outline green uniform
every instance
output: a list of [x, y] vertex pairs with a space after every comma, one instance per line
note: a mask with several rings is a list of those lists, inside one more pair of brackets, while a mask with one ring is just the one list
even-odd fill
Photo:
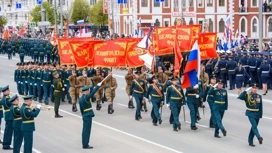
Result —
[[59, 107], [61, 98], [62, 89], [63, 85], [62, 84], [61, 79], [57, 79], [55, 78], [53, 79], [54, 91], [54, 109], [56, 114], [58, 114]]
[[24, 51], [23, 46], [20, 46], [18, 53], [20, 58], [20, 62], [23, 63], [24, 63], [25, 49]]
[[245, 102], [247, 109], [245, 114], [248, 118], [251, 124], [251, 129], [248, 138], [248, 143], [253, 145], [253, 139], [255, 135], [259, 140], [263, 138], [259, 135], [258, 124], [261, 117], [262, 119], [263, 111], [262, 96], [258, 94], [251, 93], [247, 93], [245, 90], [244, 92], [242, 92], [238, 98], [245, 101]]
[[21, 129], [23, 133], [24, 143], [24, 153], [32, 153], [33, 141], [33, 131], [35, 131], [35, 128], [34, 117], [37, 117], [40, 111], [40, 109], [35, 109], [31, 110], [31, 108], [25, 104], [23, 104], [20, 110], [20, 113], [22, 117], [22, 124]]
[[13, 124], [14, 134], [13, 145], [13, 149], [14, 153], [19, 153], [20, 151], [21, 146], [23, 141], [23, 134], [21, 130], [22, 118], [20, 112], [20, 108], [18, 106], [14, 105], [12, 105], [10, 109], [10, 111], [11, 111], [14, 118]]
[[82, 139], [82, 147], [84, 148], [88, 148], [89, 146], [89, 141], [91, 133], [92, 123], [92, 119], [95, 115], [92, 106], [92, 99], [99, 88], [100, 87], [96, 86], [91, 90], [91, 93], [87, 95], [84, 94], [80, 97], [79, 102], [80, 107], [80, 111], [82, 115], [83, 122]]

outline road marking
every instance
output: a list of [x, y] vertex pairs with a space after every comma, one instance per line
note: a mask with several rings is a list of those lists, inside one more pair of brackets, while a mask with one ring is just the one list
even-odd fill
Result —
[[[95, 121], [93, 121], [93, 123], [103, 127], [114, 131], [120, 133], [131, 137], [137, 139], [151, 144], [167, 150], [177, 153], [183, 153], [183, 152], [173, 149], [163, 145], [159, 144], [143, 138], [137, 136], [117, 129], [106, 125]], [[69, 112], [61, 109], [58, 109], [62, 112], [81, 119], [83, 118], [80, 116]]]
[[123, 75], [113, 74], [113, 76], [121, 78], [125, 78], [124, 77]]
[[120, 103], [116, 103], [119, 105], [124, 107], [128, 107], [128, 106]]
[[272, 120], [272, 118], [264, 116], [262, 117], [265, 119]]
[[[38, 150], [34, 148], [32, 148], [33, 151], [37, 153], [43, 153]], [[1, 130], [1, 133], [4, 134], [4, 131]], [[22, 152], [20, 151], [20, 153], [24, 153]], [[21, 144], [24, 145], [24, 143]], [[13, 141], [12, 140], [12, 142], [13, 142]]]
[[11, 67], [15, 67], [15, 65], [8, 65]]

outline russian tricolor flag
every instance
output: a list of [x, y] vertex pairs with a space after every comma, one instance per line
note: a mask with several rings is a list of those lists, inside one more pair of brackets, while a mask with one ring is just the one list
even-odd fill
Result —
[[197, 83], [198, 85], [198, 79], [200, 75], [200, 63], [201, 65], [200, 50], [198, 45], [198, 41], [196, 40], [190, 53], [188, 59], [186, 66], [185, 65], [184, 76], [182, 86], [183, 88], [187, 88], [195, 86]]
[[78, 20], [77, 23], [79, 25], [83, 25], [84, 24], [84, 20]]

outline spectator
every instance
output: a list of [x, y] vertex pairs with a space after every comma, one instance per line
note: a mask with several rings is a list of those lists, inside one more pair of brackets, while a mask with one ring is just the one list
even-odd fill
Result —
[[267, 12], [268, 6], [267, 1], [265, 1], [263, 5], [263, 9], [265, 9], [262, 11]]

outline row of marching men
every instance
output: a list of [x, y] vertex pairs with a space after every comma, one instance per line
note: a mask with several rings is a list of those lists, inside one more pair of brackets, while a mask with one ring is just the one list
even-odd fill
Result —
[[[91, 87], [96, 85], [104, 79], [111, 70], [107, 69], [102, 70], [101, 68], [93, 69], [83, 69], [79, 70], [75, 65], [68, 65], [70, 66], [63, 65], [61, 66], [57, 63], [54, 64], [46, 63], [28, 62], [26, 63], [17, 63], [17, 68], [14, 74], [14, 80], [17, 85], [17, 90], [20, 95], [33, 95], [34, 100], [47, 105], [49, 104], [49, 100], [55, 104], [55, 111], [56, 117], [63, 117], [58, 114], [58, 112], [60, 101], [66, 102], [64, 101], [67, 100], [69, 104], [72, 104], [72, 111], [75, 112], [77, 111], [77, 104], [80, 97], [82, 93], [79, 88], [86, 86], [86, 85]], [[111, 74], [103, 83], [103, 85], [101, 86], [92, 101], [97, 102], [96, 110], [100, 110], [102, 108], [102, 104], [105, 100], [109, 102], [108, 109], [108, 113], [112, 114], [114, 111], [112, 102], [115, 96], [115, 90], [117, 87], [117, 81]]]
[[[267, 95], [268, 89], [272, 87], [272, 73], [271, 69], [272, 65], [272, 59], [271, 61], [272, 54], [264, 52], [258, 52], [236, 51], [238, 52], [232, 51], [234, 52], [229, 52], [220, 54], [220, 59], [212, 59], [205, 62], [205, 71], [210, 78], [213, 75], [215, 75], [217, 79], [222, 79], [224, 83], [224, 87], [229, 86], [229, 90], [233, 90], [233, 89], [237, 88], [238, 96], [241, 92], [241, 88], [253, 83], [257, 83], [259, 89], [263, 89], [263, 95]], [[227, 84], [227, 80], [229, 80], [229, 85]]]
[[[200, 78], [195, 86], [186, 89], [185, 95], [181, 86], [182, 82], [182, 79], [171, 75], [167, 76], [159, 66], [158, 73], [149, 78], [144, 78], [145, 72], [137, 71], [133, 74], [131, 69], [128, 70], [128, 73], [125, 77], [127, 84], [126, 89], [129, 99], [128, 108], [134, 108], [133, 103], [133, 98], [136, 104], [135, 120], [139, 121], [142, 119], [141, 112], [141, 108], [150, 101], [152, 104], [152, 110], [151, 112], [152, 122], [154, 126], [158, 126], [158, 124], [162, 124], [161, 114], [163, 105], [165, 105], [171, 110], [170, 123], [173, 124], [173, 131], [177, 131], [181, 130], [181, 124], [179, 117], [181, 111], [187, 104], [190, 111], [191, 130], [198, 130], [196, 123], [200, 120], [199, 107], [202, 107], [204, 112], [205, 102], [207, 101], [211, 110], [210, 123], [210, 128], [215, 128], [214, 135], [215, 138], [221, 138], [219, 133], [222, 132], [223, 136], [227, 136], [227, 132], [223, 124], [223, 117], [225, 112], [228, 108], [228, 93], [224, 86], [224, 81], [213, 76], [210, 79], [204, 71], [206, 70], [202, 67]], [[249, 119], [252, 126], [248, 139], [249, 146], [255, 146], [252, 141], [255, 135], [258, 139], [259, 143], [262, 145], [263, 139], [260, 135], [257, 127], [259, 122], [259, 119], [262, 118], [262, 97], [257, 92], [256, 84], [252, 84], [250, 88], [248, 88], [239, 95], [239, 99], [244, 100], [246, 105], [246, 115]], [[163, 82], [162, 78], [166, 78], [165, 82]]]

